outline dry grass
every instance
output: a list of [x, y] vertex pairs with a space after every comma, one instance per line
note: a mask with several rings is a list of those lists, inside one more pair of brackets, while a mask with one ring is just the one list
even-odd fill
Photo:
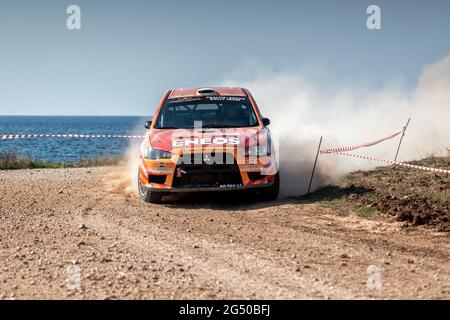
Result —
[[93, 158], [89, 159], [81, 159], [74, 163], [73, 166], [76, 167], [89, 167], [108, 166], [112, 166], [120, 164], [120, 163], [125, 160], [121, 157], [106, 156], [108, 157]]
[[[397, 220], [404, 221], [409, 225], [429, 225], [443, 231], [450, 231], [450, 176], [446, 174], [436, 173], [399, 167], [386, 166], [368, 172], [360, 171], [350, 174], [347, 179], [347, 185], [371, 190], [362, 194], [350, 194], [342, 197], [342, 201], [356, 205], [359, 213], [370, 216], [377, 212], [395, 217]], [[450, 156], [440, 157], [434, 156], [417, 161], [410, 162], [419, 165], [450, 169]]]
[[0, 152], [0, 170], [13, 170], [24, 169], [47, 168], [81, 167], [87, 167], [110, 166], [119, 164], [124, 158], [118, 157], [110, 157], [112, 156], [87, 159], [81, 159], [73, 163], [51, 162], [37, 161], [26, 157], [16, 153], [17, 152]]
[[64, 163], [52, 163], [39, 161], [35, 161], [28, 158], [20, 155], [14, 152], [0, 152], [0, 170], [26, 169], [41, 168], [53, 168], [64, 167]]

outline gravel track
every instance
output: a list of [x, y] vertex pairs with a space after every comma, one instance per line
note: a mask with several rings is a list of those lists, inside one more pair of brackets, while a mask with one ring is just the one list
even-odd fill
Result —
[[[450, 298], [450, 235], [425, 228], [405, 230], [400, 223], [365, 219], [352, 212], [343, 216], [317, 203], [293, 199], [283, 199], [269, 203], [259, 203], [237, 194], [200, 194], [169, 199], [161, 205], [142, 203], [133, 192], [125, 190], [118, 174], [114, 179], [118, 167], [0, 171], [0, 299], [343, 299]], [[369, 290], [367, 268], [376, 265], [381, 271], [381, 288]], [[79, 270], [80, 279], [79, 286], [67, 286], [74, 270]]]

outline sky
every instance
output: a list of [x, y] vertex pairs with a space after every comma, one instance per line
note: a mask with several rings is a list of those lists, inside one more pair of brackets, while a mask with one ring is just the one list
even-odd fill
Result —
[[[359, 83], [376, 88], [393, 80], [413, 89], [423, 67], [450, 54], [450, 1], [443, 0], [423, 1], [402, 1], [398, 0], [378, 1], [352, 0], [290, 1], [244, 0], [213, 1], [195, 0], [173, 1], [103, 0], [0, 0], [0, 115], [151, 115], [166, 89], [178, 87], [192, 87], [225, 82], [231, 74], [248, 67], [279, 72], [296, 72], [313, 76], [319, 74], [335, 82]], [[373, 3], [381, 8], [381, 30], [369, 30], [366, 25], [367, 16], [366, 9]], [[81, 30], [69, 30], [66, 25], [67, 7], [74, 4], [81, 8]]]

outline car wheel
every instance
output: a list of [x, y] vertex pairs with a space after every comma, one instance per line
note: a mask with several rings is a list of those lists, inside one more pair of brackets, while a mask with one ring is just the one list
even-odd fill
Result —
[[273, 185], [269, 187], [265, 187], [258, 190], [258, 198], [263, 201], [273, 201], [277, 199], [279, 193], [280, 183], [280, 179], [279, 172], [276, 173]]
[[144, 202], [151, 203], [160, 203], [162, 199], [162, 193], [160, 192], [158, 192], [147, 190], [144, 188], [143, 188], [140, 180], [139, 173], [138, 174], [138, 189], [140, 197]]

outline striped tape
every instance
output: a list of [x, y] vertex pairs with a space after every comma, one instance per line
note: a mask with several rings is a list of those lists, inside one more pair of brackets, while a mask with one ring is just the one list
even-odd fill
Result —
[[22, 134], [18, 135], [0, 135], [0, 139], [19, 139], [40, 138], [145, 138], [145, 136], [143, 135], [92, 135], [72, 134]]
[[375, 145], [387, 140], [391, 139], [397, 136], [403, 132], [403, 130], [400, 131], [383, 138], [370, 142], [355, 146], [340, 147], [334, 148], [323, 149], [319, 150], [320, 154], [334, 153], [350, 151], [356, 150], [365, 147], [367, 147]]
[[437, 168], [428, 167], [416, 165], [405, 163], [389, 160], [378, 158], [379, 157], [361, 155], [348, 153], [344, 152], [336, 152], [336, 154], [339, 154], [352, 157], [364, 159], [381, 162], [387, 163], [392, 165], [396, 165], [404, 167], [416, 169], [433, 172], [450, 174], [450, 170]]

